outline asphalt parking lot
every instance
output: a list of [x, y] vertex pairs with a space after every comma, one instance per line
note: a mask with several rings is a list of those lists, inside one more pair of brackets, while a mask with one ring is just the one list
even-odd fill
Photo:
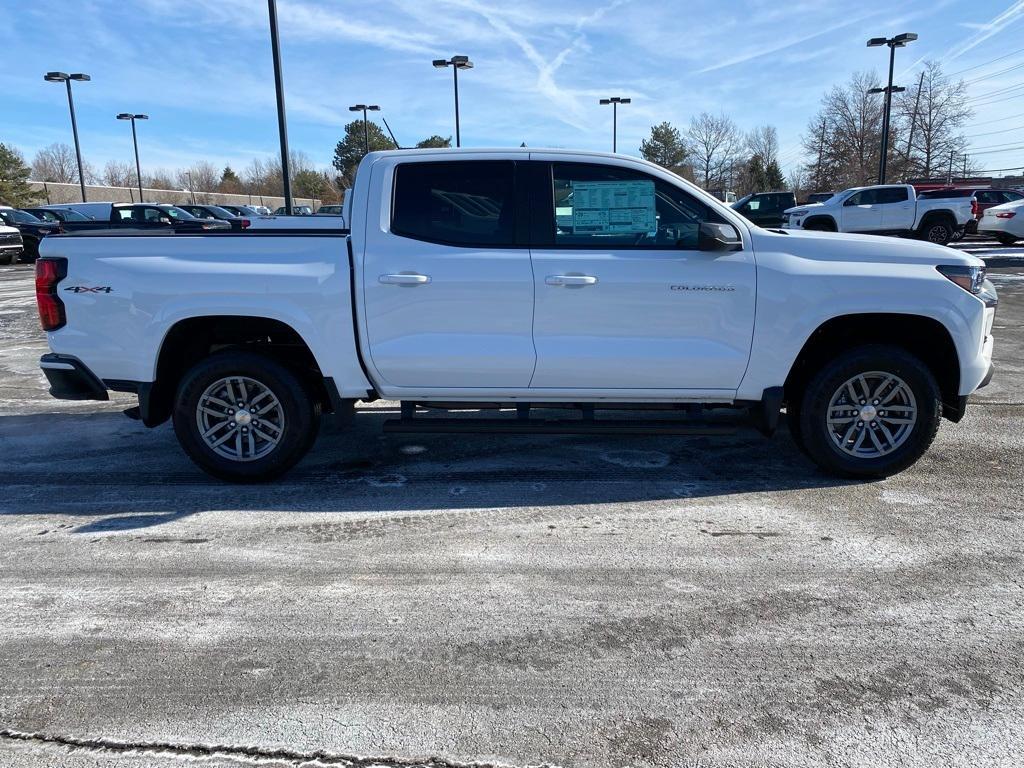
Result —
[[0, 268], [0, 760], [3, 766], [463, 765], [660, 766], [1019, 766], [1024, 752], [1024, 332], [1024, 249], [972, 242], [958, 245], [987, 259], [1001, 298], [995, 329], [997, 374], [957, 426], [945, 421], [934, 447], [915, 468], [883, 482], [841, 482], [820, 473], [798, 453], [784, 430], [769, 442], [749, 432], [728, 438], [660, 438], [382, 436], [379, 425], [394, 403], [365, 408], [350, 432], [325, 431], [311, 455], [283, 481], [268, 487], [227, 487], [201, 475], [179, 449], [169, 425], [150, 431], [119, 413], [135, 401], [70, 403], [50, 399], [36, 364], [46, 345], [35, 315], [30, 265]]

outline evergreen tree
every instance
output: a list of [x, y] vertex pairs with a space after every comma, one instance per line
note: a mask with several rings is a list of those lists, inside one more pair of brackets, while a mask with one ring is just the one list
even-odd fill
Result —
[[[344, 186], [351, 187], [358, 164], [366, 154], [364, 142], [363, 119], [358, 119], [346, 124], [344, 138], [337, 143], [332, 164], [339, 172], [339, 176]], [[395, 145], [392, 141], [376, 123], [369, 122], [367, 128], [370, 151], [377, 151], [393, 149]]]
[[439, 135], [433, 135], [415, 144], [417, 148], [447, 148], [452, 146], [451, 141], [452, 141], [451, 136], [446, 138]]
[[689, 153], [687, 147], [679, 130], [666, 121], [651, 127], [651, 137], [642, 141], [640, 148], [641, 155], [647, 160], [670, 170], [674, 170], [683, 166]]
[[15, 207], [22, 207], [33, 203], [42, 198], [42, 194], [33, 190], [28, 183], [30, 169], [25, 163], [20, 153], [12, 146], [0, 143], [0, 202]]

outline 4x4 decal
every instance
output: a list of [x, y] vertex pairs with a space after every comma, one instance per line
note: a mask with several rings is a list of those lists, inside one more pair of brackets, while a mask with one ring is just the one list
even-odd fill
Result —
[[63, 289], [77, 294], [84, 293], [106, 293], [108, 294], [112, 292], [112, 287], [102, 287], [73, 286]]

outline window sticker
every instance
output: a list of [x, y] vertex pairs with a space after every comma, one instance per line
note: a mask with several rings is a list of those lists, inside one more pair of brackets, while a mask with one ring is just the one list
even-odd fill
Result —
[[[657, 232], [655, 197], [655, 185], [653, 181], [640, 180], [636, 181], [575, 181], [571, 183], [572, 193], [572, 226], [574, 234], [643, 234], [654, 236]], [[564, 219], [563, 209], [556, 210], [556, 219]]]

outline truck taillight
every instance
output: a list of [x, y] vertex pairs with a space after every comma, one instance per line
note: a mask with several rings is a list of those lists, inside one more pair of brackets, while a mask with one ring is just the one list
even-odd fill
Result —
[[249, 228], [251, 225], [251, 221], [248, 219], [242, 219], [241, 223], [241, 227], [243, 230]]
[[977, 217], [979, 214], [979, 205], [977, 199], [971, 199], [972, 212], [972, 216]]
[[40, 258], [36, 260], [35, 273], [36, 298], [42, 329], [46, 331], [54, 331], [66, 325], [65, 307], [58, 294], [58, 283], [67, 276], [67, 260], [63, 258]]

